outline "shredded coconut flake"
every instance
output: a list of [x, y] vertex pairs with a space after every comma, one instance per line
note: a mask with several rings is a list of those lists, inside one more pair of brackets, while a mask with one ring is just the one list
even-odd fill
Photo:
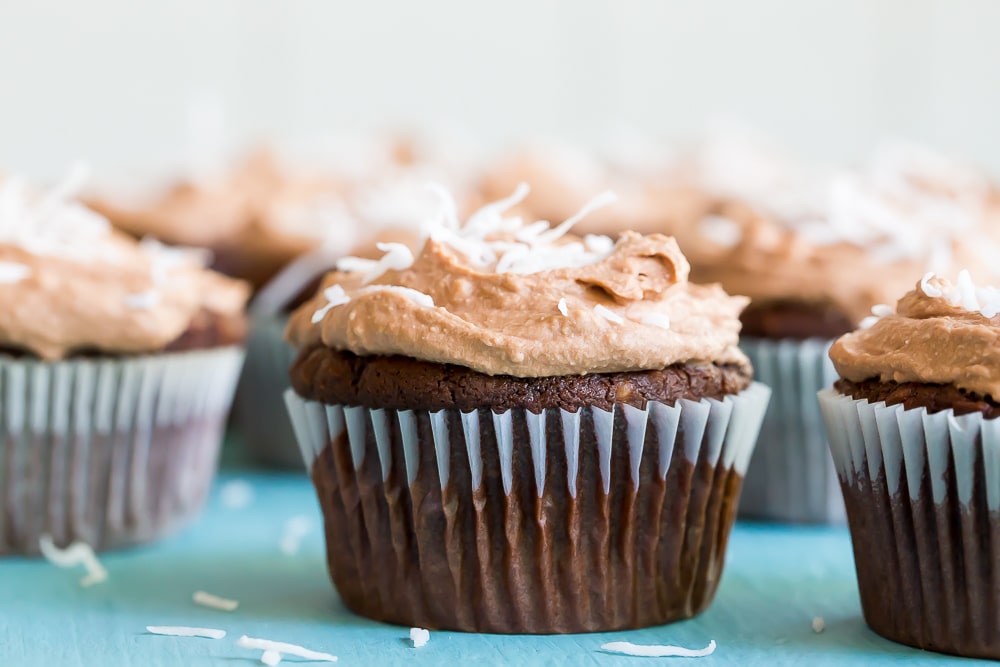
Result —
[[252, 638], [245, 635], [239, 638], [236, 645], [242, 648], [260, 650], [266, 652], [273, 652], [279, 654], [293, 655], [307, 660], [333, 662], [338, 660], [337, 656], [326, 653], [314, 651], [297, 645], [257, 638]]
[[568, 308], [567, 303], [565, 298], [560, 298], [558, 302], [557, 307], [560, 313], [564, 316], [568, 316]]
[[409, 635], [413, 648], [419, 648], [427, 644], [430, 638], [430, 634], [428, 630], [423, 628], [411, 628]]
[[229, 612], [234, 611], [239, 607], [239, 602], [235, 600], [224, 598], [202, 591], [196, 591], [193, 595], [193, 602], [198, 605]]
[[1000, 314], [1000, 289], [992, 286], [977, 286], [973, 281], [968, 271], [964, 270], [959, 273], [956, 284], [952, 285], [935, 277], [933, 273], [926, 274], [922, 279], [920, 285], [921, 291], [930, 298], [942, 298], [951, 305], [969, 312], [979, 312], [983, 317], [992, 318]]
[[648, 313], [642, 317], [641, 323], [645, 325], [659, 327], [668, 331], [671, 327], [671, 322], [669, 316], [657, 313]]
[[90, 170], [81, 163], [74, 166], [64, 180], [46, 193], [36, 194], [20, 180], [12, 177], [0, 179], [0, 242], [18, 247], [32, 254], [69, 257], [75, 260], [89, 263], [110, 259], [94, 251], [93, 241], [109, 237], [112, 228], [106, 219], [74, 201]]
[[328, 303], [316, 311], [313, 315], [311, 321], [314, 324], [320, 322], [332, 308], [349, 303], [351, 299], [345, 292], [342, 287], [338, 284], [326, 288], [323, 292], [324, 297], [327, 299]]
[[180, 637], [194, 637], [212, 639], [223, 639], [226, 635], [226, 631], [219, 629], [178, 626], [147, 626], [146, 629], [149, 633], [157, 635]]
[[264, 664], [273, 667], [279, 664], [282, 660], [282, 656], [279, 652], [271, 650], [263, 651], [260, 661]]
[[65, 549], [56, 548], [51, 535], [42, 535], [39, 540], [39, 547], [42, 554], [48, 561], [61, 568], [71, 568], [80, 565], [84, 567], [86, 574], [80, 581], [80, 586], [87, 587], [104, 582], [107, 578], [107, 572], [98, 559], [91, 546], [78, 540]]
[[124, 302], [127, 308], [137, 310], [147, 310], [153, 308], [160, 303], [160, 293], [154, 290], [149, 290], [144, 292], [130, 294], [126, 295]]
[[625, 323], [625, 319], [621, 316], [602, 305], [596, 305], [593, 310], [599, 316], [615, 324], [620, 325]]
[[290, 556], [296, 555], [299, 551], [302, 538], [310, 532], [312, 523], [308, 517], [303, 515], [298, 515], [291, 518], [286, 522], [283, 534], [279, 544], [280, 549], [283, 554]]
[[385, 291], [397, 293], [418, 305], [429, 308], [435, 307], [433, 299], [430, 295], [410, 288], [392, 285], [370, 285], [357, 290], [358, 295], [376, 292], [381, 292]]
[[704, 237], [720, 246], [727, 248], [732, 248], [738, 245], [742, 239], [743, 233], [738, 223], [725, 217], [711, 215], [706, 217], [699, 222], [699, 230]]
[[814, 617], [812, 620], [812, 628], [815, 633], [822, 633], [825, 629], [825, 620], [821, 617]]
[[26, 265], [14, 262], [0, 261], [0, 284], [15, 284], [20, 282], [26, 278], [31, 274], [31, 269]]
[[229, 509], [241, 509], [247, 507], [252, 503], [254, 494], [252, 486], [247, 482], [243, 480], [231, 480], [223, 485], [220, 491], [220, 500], [223, 506]]
[[628, 642], [613, 642], [602, 645], [601, 649], [605, 651], [638, 657], [705, 657], [713, 654], [716, 648], [716, 642], [712, 639], [704, 649], [691, 649], [683, 647], [668, 645], [638, 645]]
[[873, 315], [880, 318], [889, 316], [894, 314], [894, 309], [892, 306], [885, 304], [878, 304], [872, 307], [871, 311]]

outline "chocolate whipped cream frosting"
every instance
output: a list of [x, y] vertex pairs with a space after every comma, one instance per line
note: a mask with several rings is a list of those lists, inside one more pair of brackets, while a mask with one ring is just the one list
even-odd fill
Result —
[[962, 271], [955, 285], [929, 273], [909, 292], [898, 301], [895, 312], [888, 306], [878, 307], [876, 316], [863, 323], [867, 327], [840, 337], [832, 347], [829, 355], [842, 378], [855, 382], [870, 380], [901, 383], [947, 384], [979, 396], [1000, 397], [1000, 288], [976, 287], [967, 271]]
[[70, 182], [43, 195], [30, 190], [14, 178], [0, 181], [0, 347], [27, 351], [47, 360], [61, 359], [77, 351], [96, 350], [115, 354], [153, 352], [161, 349], [185, 332], [199, 312], [239, 316], [250, 293], [247, 285], [204, 269], [202, 253], [165, 247], [152, 240], [138, 242], [112, 229], [108, 221], [70, 199], [75, 186]]
[[717, 285], [700, 286], [688, 282], [689, 266], [672, 237], [624, 233], [617, 242], [603, 236], [571, 237], [567, 232], [588, 210], [610, 199], [603, 197], [554, 229], [547, 223], [524, 224], [519, 218], [504, 217], [504, 212], [519, 203], [527, 193], [526, 185], [508, 199], [485, 207], [460, 225], [455, 215], [445, 216], [429, 229], [429, 237], [415, 258], [405, 246], [385, 243], [382, 260], [345, 259], [325, 280], [317, 295], [293, 314], [287, 336], [298, 347], [319, 344], [361, 355], [401, 355], [422, 360], [463, 366], [486, 374], [535, 377], [659, 369], [678, 363], [696, 362], [749, 365], [738, 348], [739, 316], [748, 300], [728, 295]]

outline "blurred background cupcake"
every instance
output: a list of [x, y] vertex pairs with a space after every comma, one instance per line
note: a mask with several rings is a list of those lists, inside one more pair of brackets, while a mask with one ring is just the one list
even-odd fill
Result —
[[166, 247], [149, 238], [140, 242], [112, 229], [108, 221], [73, 201], [82, 179], [80, 170], [48, 193], [31, 190], [14, 176], [0, 179], [0, 469], [1, 554], [38, 552], [40, 537], [48, 535], [60, 546], [79, 540], [101, 549], [140, 543], [160, 537], [189, 521], [201, 508], [214, 475], [228, 410], [243, 357], [248, 285], [203, 268], [203, 253]]
[[1000, 554], [1000, 402], [1000, 289], [976, 286], [964, 270], [954, 285], [929, 273], [891, 309], [835, 342], [830, 353], [840, 379], [818, 394], [846, 504], [864, 617], [870, 627], [887, 638], [919, 648], [981, 658], [1000, 659], [1000, 622], [995, 612], [1000, 600], [995, 567]]
[[923, 149], [899, 145], [885, 147], [859, 168], [839, 169], [803, 164], [769, 145], [736, 137], [716, 137], [691, 156], [685, 179], [704, 194], [704, 212], [675, 229], [680, 244], [691, 259], [693, 282], [717, 282], [752, 299], [742, 316], [741, 346], [753, 363], [757, 378], [775, 391], [746, 482], [741, 514], [753, 518], [813, 522], [843, 521], [844, 513], [814, 394], [835, 379], [826, 353], [833, 339], [854, 328], [871, 315], [886, 312], [895, 296], [905, 291], [913, 276], [929, 270], [948, 271], [962, 266], [975, 267], [985, 275], [995, 275], [995, 254], [1000, 247], [990, 241], [986, 230], [997, 226], [995, 196], [990, 183], [972, 168], [956, 165]]
[[673, 239], [662, 235], [570, 236], [571, 223], [610, 200], [606, 193], [558, 227], [507, 215], [528, 193], [524, 185], [502, 203], [487, 205], [461, 225], [449, 204], [417, 254], [394, 244], [379, 261], [350, 260], [324, 279], [321, 291], [294, 313], [288, 334], [299, 349], [287, 402], [324, 513], [330, 574], [345, 604], [355, 612], [382, 621], [419, 627], [505, 633], [570, 633], [644, 627], [691, 617], [709, 606], [719, 580], [744, 474], [770, 392], [751, 380], [751, 368], [737, 346], [742, 297], [687, 282], [688, 265]]

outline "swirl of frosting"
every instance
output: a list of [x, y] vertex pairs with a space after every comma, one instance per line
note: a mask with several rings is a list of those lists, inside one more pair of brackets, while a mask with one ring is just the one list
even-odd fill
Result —
[[152, 240], [138, 242], [112, 229], [106, 220], [71, 199], [81, 179], [77, 176], [43, 196], [11, 178], [0, 181], [0, 304], [0, 347], [28, 351], [49, 360], [62, 358], [77, 351], [96, 350], [111, 353], [138, 353], [159, 351], [183, 334], [201, 313], [235, 317], [241, 315], [250, 291], [247, 285], [204, 269], [204, 253], [165, 247]]
[[453, 210], [429, 228], [429, 237], [415, 259], [405, 246], [384, 243], [385, 256], [379, 261], [346, 259], [324, 279], [322, 289], [293, 315], [287, 336], [298, 347], [320, 344], [361, 355], [402, 355], [422, 360], [463, 366], [486, 374], [535, 377], [657, 369], [688, 362], [737, 364], [748, 368], [746, 357], [738, 350], [739, 315], [748, 300], [728, 295], [718, 285], [700, 286], [687, 282], [689, 266], [672, 237], [626, 233], [616, 242], [604, 236], [568, 237], [569, 229], [592, 208], [610, 201], [609, 192], [554, 229], [546, 222], [530, 224], [502, 214], [519, 203], [528, 192], [523, 184], [514, 196], [481, 209], [460, 226]]
[[947, 384], [979, 396], [1000, 397], [1000, 288], [976, 287], [967, 271], [962, 271], [955, 285], [929, 273], [909, 292], [898, 301], [895, 312], [888, 306], [875, 308], [876, 316], [863, 324], [867, 327], [845, 335], [836, 341], [829, 354], [840, 377], [855, 382], [877, 379], [881, 382]]

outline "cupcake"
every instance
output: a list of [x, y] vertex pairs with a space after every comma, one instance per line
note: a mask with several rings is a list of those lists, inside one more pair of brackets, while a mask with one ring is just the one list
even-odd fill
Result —
[[35, 553], [44, 534], [62, 546], [80, 539], [98, 550], [145, 542], [179, 528], [201, 508], [213, 477], [228, 410], [243, 354], [240, 346], [246, 330], [244, 311], [249, 286], [204, 269], [201, 254], [166, 248], [153, 241], [138, 242], [113, 230], [106, 220], [72, 201], [73, 180], [43, 195], [29, 190], [10, 177], [0, 183], [0, 372], [0, 470], [0, 554]]
[[345, 604], [356, 613], [381, 621], [430, 628], [503, 633], [564, 633], [635, 628], [688, 618], [708, 607], [718, 583], [744, 472], [769, 395], [768, 389], [751, 381], [751, 367], [738, 348], [739, 314], [747, 300], [688, 282], [688, 264], [671, 237], [626, 233], [619, 239], [569, 236], [571, 226], [593, 206], [555, 227], [503, 215], [528, 193], [524, 186], [511, 197], [474, 213], [463, 226], [453, 214], [438, 219], [418, 254], [394, 245], [378, 261], [354, 261], [325, 277], [320, 292], [293, 314], [287, 335], [300, 351], [291, 373], [293, 389], [286, 394], [292, 420], [324, 514], [330, 575]]
[[890, 310], [836, 341], [829, 353], [840, 379], [818, 395], [847, 509], [864, 618], [871, 628], [888, 639], [920, 648], [972, 657], [1000, 659], [1000, 622], [995, 611], [1000, 602], [995, 565], [1000, 557], [1000, 402], [1000, 289], [976, 287], [967, 272], [961, 272], [956, 285], [928, 274]]
[[[701, 218], [675, 231], [692, 264], [692, 281], [717, 283], [751, 297], [751, 304], [743, 313], [741, 346], [753, 363], [758, 380], [772, 387], [774, 395], [746, 481], [740, 513], [751, 518], [799, 522], [843, 522], [844, 510], [814, 395], [836, 379], [826, 354], [833, 340], [856, 327], [874, 311], [880, 312], [910, 285], [912, 276], [962, 265], [988, 270], [992, 263], [990, 246], [978, 232], [986, 226], [983, 210], [973, 202], [915, 186], [872, 169], [836, 172], [789, 164], [778, 158], [760, 157], [765, 166], [755, 171], [749, 157], [732, 158], [735, 174], [722, 176], [724, 160], [717, 156], [707, 164], [714, 165], [715, 179], [705, 186], [705, 195], [712, 201]], [[740, 190], [738, 173], [755, 172], [758, 180]]]

